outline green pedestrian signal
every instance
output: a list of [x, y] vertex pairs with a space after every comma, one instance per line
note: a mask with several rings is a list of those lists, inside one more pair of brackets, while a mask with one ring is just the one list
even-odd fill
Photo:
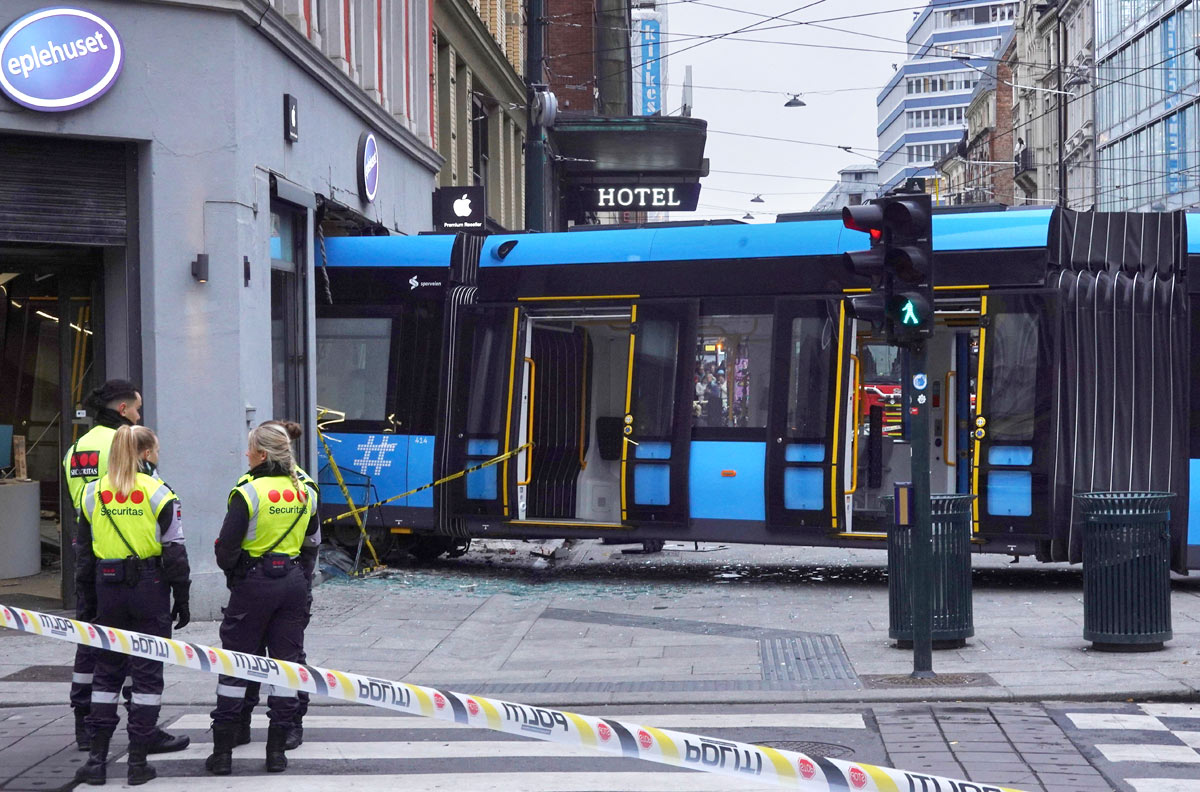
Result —
[[921, 322], [918, 316], [916, 307], [913, 300], [909, 299], [905, 303], [902, 309], [901, 316], [901, 325], [919, 326]]

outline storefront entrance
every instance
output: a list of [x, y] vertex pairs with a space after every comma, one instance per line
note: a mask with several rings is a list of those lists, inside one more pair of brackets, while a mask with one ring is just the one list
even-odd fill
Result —
[[24, 580], [19, 586], [6, 586], [3, 593], [9, 600], [13, 592], [27, 596], [60, 598], [71, 576], [64, 573], [62, 546], [70, 546], [71, 523], [61, 482], [61, 461], [67, 447], [89, 428], [85, 419], [76, 416], [77, 406], [99, 381], [98, 360], [102, 251], [98, 248], [0, 244], [0, 476], [6, 481], [0, 488], [0, 506], [6, 515], [3, 540], [10, 553], [0, 564], [0, 578]]

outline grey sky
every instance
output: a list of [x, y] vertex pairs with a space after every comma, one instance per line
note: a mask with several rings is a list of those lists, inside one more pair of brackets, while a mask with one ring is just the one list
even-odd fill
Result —
[[[823, 0], [798, 13], [787, 13], [814, 0], [699, 0], [670, 3], [666, 41], [669, 49], [665, 110], [674, 113], [680, 108], [685, 65], [693, 66], [694, 115], [709, 122], [706, 150], [713, 172], [703, 183], [697, 217], [742, 217], [750, 210], [761, 221], [773, 221], [776, 213], [808, 210], [837, 178], [837, 170], [851, 164], [871, 164], [869, 158], [831, 148], [719, 134], [730, 132], [859, 147], [865, 155], [875, 153], [876, 95], [893, 73], [891, 64], [904, 61], [904, 35], [921, 0]], [[756, 23], [775, 30], [748, 31], [683, 52], [679, 51], [700, 41], [687, 36], [720, 34]], [[800, 93], [807, 107], [785, 109], [786, 93]], [[717, 90], [699, 86], [779, 91], [775, 94]], [[886, 12], [854, 19], [820, 22], [831, 18], [871, 12]], [[804, 25], [781, 27], [789, 21], [818, 22], [826, 28]], [[739, 171], [801, 178], [738, 175], [721, 171]], [[767, 21], [758, 15], [786, 14], [781, 20]], [[871, 88], [837, 93], [820, 93], [842, 88]], [[765, 203], [750, 203], [755, 193], [762, 193]], [[836, 46], [878, 51], [853, 51]]]

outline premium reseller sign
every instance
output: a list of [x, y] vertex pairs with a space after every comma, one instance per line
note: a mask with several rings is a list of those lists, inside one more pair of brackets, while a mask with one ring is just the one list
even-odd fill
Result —
[[19, 104], [35, 111], [56, 112], [71, 110], [91, 103], [108, 91], [118, 79], [125, 59], [123, 46], [117, 31], [108, 21], [89, 11], [70, 7], [48, 7], [30, 13], [16, 20], [0, 36], [0, 91]]

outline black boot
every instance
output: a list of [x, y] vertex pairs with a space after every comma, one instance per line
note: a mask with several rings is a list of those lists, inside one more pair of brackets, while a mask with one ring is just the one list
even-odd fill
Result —
[[239, 724], [235, 722], [213, 723], [213, 753], [207, 759], [205, 765], [208, 772], [214, 775], [230, 775], [232, 771], [232, 751], [236, 743]]
[[282, 725], [271, 724], [268, 729], [266, 752], [266, 771], [271, 772], [283, 772], [287, 766], [287, 759], [284, 751], [289, 731], [289, 727]]
[[237, 746], [248, 744], [252, 741], [251, 725], [252, 719], [252, 710], [242, 713], [242, 719], [239, 725], [236, 744]]
[[150, 742], [146, 744], [148, 754], [159, 754], [185, 750], [190, 744], [190, 737], [183, 735], [173, 735], [157, 727]]
[[284, 748], [285, 751], [293, 750], [298, 747], [303, 743], [303, 728], [302, 724], [298, 723], [289, 729]]
[[129, 747], [128, 760], [127, 783], [131, 786], [141, 785], [157, 777], [157, 772], [154, 767], [147, 763], [147, 756], [149, 747], [148, 743], [131, 743]]
[[75, 737], [78, 750], [82, 751], [86, 751], [90, 750], [90, 737], [87, 732], [85, 722], [87, 711], [80, 709], [74, 709], [75, 727]]
[[111, 734], [97, 733], [91, 736], [88, 761], [76, 771], [75, 780], [91, 785], [104, 785], [106, 781], [106, 765], [108, 756]]

